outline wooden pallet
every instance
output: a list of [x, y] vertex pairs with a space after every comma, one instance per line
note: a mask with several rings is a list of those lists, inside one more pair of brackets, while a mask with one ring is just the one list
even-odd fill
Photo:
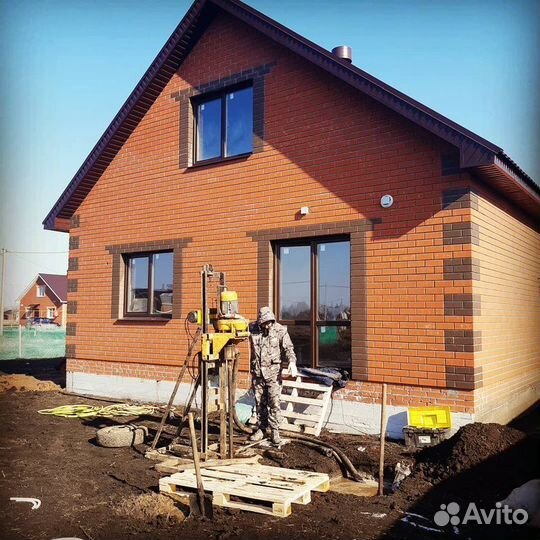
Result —
[[282, 412], [282, 419], [281, 430], [299, 432], [316, 436], [320, 435], [327, 413], [331, 399], [332, 387], [327, 386], [320, 384], [303, 382], [301, 376], [297, 376], [295, 380], [283, 380], [283, 384], [281, 396]]
[[[286, 517], [291, 514], [291, 504], [308, 504], [311, 500], [311, 491], [327, 491], [330, 486], [328, 474], [252, 464], [238, 464], [232, 465], [203, 468], [201, 472], [204, 490], [212, 493], [214, 505], [272, 515], [279, 517]], [[166, 494], [173, 494], [187, 490], [195, 490], [197, 485], [194, 470], [186, 470], [163, 478], [159, 482], [160, 492]]]
[[[159, 462], [154, 465], [154, 469], [161, 473], [168, 474], [176, 473], [195, 468], [193, 460], [174, 457], [170, 457], [169, 459]], [[204, 468], [229, 465], [241, 463], [257, 463], [263, 456], [255, 454], [251, 456], [246, 455], [245, 457], [229, 459], [212, 459], [201, 462], [200, 466]]]

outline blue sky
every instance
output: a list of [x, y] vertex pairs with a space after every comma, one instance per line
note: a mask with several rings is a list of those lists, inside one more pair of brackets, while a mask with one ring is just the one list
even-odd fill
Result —
[[[0, 0], [0, 55], [2, 63], [0, 95], [0, 247], [24, 253], [8, 255], [5, 304], [9, 306], [38, 271], [64, 273], [67, 266], [67, 235], [42, 230], [41, 222], [190, 5], [186, 0]], [[539, 106], [540, 70], [540, 3], [536, 0], [333, 0], [249, 0], [249, 4], [324, 47], [348, 44], [354, 48], [354, 64], [502, 147], [533, 179], [540, 180]], [[61, 253], [38, 255], [33, 251]]]

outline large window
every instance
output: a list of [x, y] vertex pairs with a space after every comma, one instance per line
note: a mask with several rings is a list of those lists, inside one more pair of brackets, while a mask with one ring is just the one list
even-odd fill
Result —
[[207, 162], [219, 160], [230, 157], [248, 154], [253, 151], [253, 91], [251, 86], [227, 91], [223, 93], [200, 99], [194, 102], [196, 126], [195, 162]]
[[170, 317], [172, 313], [173, 291], [173, 253], [169, 251], [129, 255], [124, 256], [126, 267], [126, 284], [124, 313], [129, 316], [159, 316]]
[[351, 368], [351, 302], [350, 279], [350, 243], [348, 238], [331, 238], [296, 242], [278, 243], [274, 246], [276, 259], [276, 294], [277, 316], [280, 323], [287, 325], [294, 344], [299, 366]]

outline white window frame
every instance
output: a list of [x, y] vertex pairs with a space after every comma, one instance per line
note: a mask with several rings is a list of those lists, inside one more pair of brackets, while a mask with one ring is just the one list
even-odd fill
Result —
[[37, 290], [36, 295], [38, 298], [42, 298], [46, 296], [46, 286], [44, 285], [37, 285]]

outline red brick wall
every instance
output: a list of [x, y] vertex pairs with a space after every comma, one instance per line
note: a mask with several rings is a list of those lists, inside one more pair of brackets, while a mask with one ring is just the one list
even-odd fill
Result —
[[[20, 312], [19, 319], [21, 324], [25, 324], [27, 320], [26, 313], [26, 308], [29, 307], [35, 308], [40, 313], [35, 316], [43, 317], [48, 317], [48, 308], [55, 307], [55, 316], [53, 321], [61, 326], [63, 322], [63, 314], [64, 306], [53, 293], [48, 286], [44, 283], [42, 279], [38, 278], [35, 283], [31, 286], [29, 290], [20, 300]], [[37, 286], [45, 286], [45, 297], [40, 297], [36, 294], [38, 293]]]
[[[78, 369], [124, 370], [126, 374], [172, 378], [187, 348], [183, 319], [173, 319], [165, 323], [135, 323], [111, 318], [113, 259], [106, 247], [120, 244], [191, 238], [182, 251], [182, 276], [181, 313], [186, 314], [200, 304], [200, 267], [208, 262], [228, 274], [229, 285], [239, 292], [243, 314], [253, 319], [257, 310], [257, 246], [248, 232], [317, 224], [323, 234], [326, 224], [365, 219], [382, 219], [366, 237], [365, 283], [366, 291], [367, 381], [351, 386], [362, 401], [376, 399], [380, 381], [390, 383], [390, 399], [395, 405], [422, 402], [449, 404], [464, 412], [473, 410], [473, 391], [462, 390], [459, 383], [474, 369], [474, 352], [462, 350], [460, 333], [473, 331], [472, 316], [445, 316], [446, 295], [471, 295], [474, 289], [470, 279], [444, 279], [444, 259], [471, 259], [472, 243], [447, 242], [444, 237], [470, 228], [471, 208], [443, 208], [443, 191], [469, 185], [468, 175], [441, 176], [441, 153], [448, 150], [441, 141], [230, 18], [222, 15], [215, 20], [77, 211], [80, 226], [70, 232], [78, 236], [77, 267], [68, 273], [77, 290], [69, 293], [69, 300], [78, 304], [70, 317], [74, 330], [68, 338], [68, 356], [79, 359], [68, 365]], [[191, 169], [179, 168], [180, 128], [179, 104], [172, 96], [180, 91], [268, 63], [276, 63], [265, 79], [265, 150], [242, 160]], [[378, 202], [385, 192], [394, 195], [395, 206], [383, 211]], [[298, 209], [309, 205], [311, 214], [299, 221]], [[353, 377], [365, 366], [358, 360]]]

